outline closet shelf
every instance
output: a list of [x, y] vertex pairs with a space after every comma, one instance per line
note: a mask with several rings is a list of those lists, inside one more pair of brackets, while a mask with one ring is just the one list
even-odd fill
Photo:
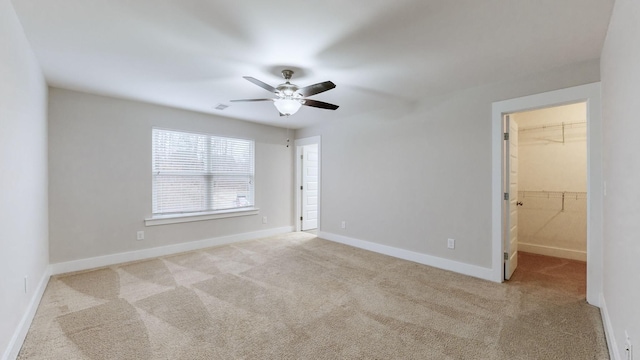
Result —
[[[518, 191], [518, 200], [524, 200], [528, 198], [538, 198], [557, 199], [561, 199], [561, 211], [564, 212], [565, 208], [565, 200], [572, 200], [587, 199], [587, 193], [585, 192], [554, 191]], [[523, 206], [523, 201], [518, 201], [517, 205]]]
[[560, 130], [564, 128], [577, 128], [586, 126], [586, 120], [581, 122], [562, 123], [558, 124], [549, 124], [532, 127], [523, 127], [519, 128], [518, 132], [524, 132], [536, 130], [551, 130], [555, 129]]
[[554, 191], [547, 191], [541, 190], [543, 191], [518, 191], [519, 198], [559, 198], [576, 199], [574, 200], [583, 199], [587, 199], [587, 192]]
[[564, 144], [566, 140], [566, 130], [571, 129], [586, 128], [586, 121], [582, 122], [577, 122], [554, 124], [550, 124], [532, 127], [523, 127], [518, 130], [519, 134], [524, 137], [527, 135], [533, 136], [530, 140], [536, 140], [560, 143]]

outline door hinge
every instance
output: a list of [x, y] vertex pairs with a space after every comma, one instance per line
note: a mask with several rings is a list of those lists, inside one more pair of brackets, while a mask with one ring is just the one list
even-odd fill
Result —
[[301, 184], [300, 189], [301, 190], [303, 190], [303, 186]]
[[509, 193], [504, 193], [504, 197], [503, 195], [504, 200], [509, 200]]
[[507, 252], [504, 252], [504, 260], [508, 260], [509, 259], [508, 254]]
[[302, 215], [300, 218], [300, 221], [304, 220], [303, 219]]
[[303, 159], [303, 155], [300, 155], [300, 159], [302, 160]]
[[509, 133], [507, 132], [503, 134], [504, 141], [505, 140], [509, 140]]

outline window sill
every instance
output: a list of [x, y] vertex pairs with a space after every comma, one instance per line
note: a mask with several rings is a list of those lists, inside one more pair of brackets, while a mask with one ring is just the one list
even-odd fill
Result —
[[189, 222], [210, 220], [234, 217], [257, 215], [259, 212], [259, 208], [252, 207], [248, 208], [236, 209], [211, 212], [206, 212], [183, 214], [159, 215], [145, 219], [145, 226], [165, 225], [169, 224]]

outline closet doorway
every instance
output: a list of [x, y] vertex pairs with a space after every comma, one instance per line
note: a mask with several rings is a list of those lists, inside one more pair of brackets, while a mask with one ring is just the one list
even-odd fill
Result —
[[570, 104], [508, 114], [511, 132], [517, 131], [517, 135], [509, 133], [510, 138], [516, 140], [510, 146], [518, 148], [510, 151], [518, 156], [511, 158], [511, 170], [508, 176], [516, 178], [509, 181], [517, 184], [517, 190], [510, 196], [511, 228], [514, 232], [510, 239], [518, 243], [510, 247], [517, 249], [517, 258], [512, 263], [518, 266], [510, 276], [511, 281], [538, 282], [541, 286], [557, 288], [580, 297], [586, 296], [587, 242], [587, 107], [585, 102]]
[[505, 213], [509, 202], [504, 199], [505, 188], [504, 183], [504, 115], [568, 104], [586, 102], [587, 110], [587, 252], [587, 276], [586, 299], [589, 304], [601, 307], [602, 283], [602, 251], [603, 247], [602, 232], [602, 211], [604, 196], [604, 185], [602, 171], [602, 129], [601, 106], [601, 84], [599, 82], [494, 102], [492, 106], [492, 252], [492, 280], [499, 282], [505, 281], [505, 265], [504, 254], [508, 249], [507, 245], [508, 237], [505, 233]]

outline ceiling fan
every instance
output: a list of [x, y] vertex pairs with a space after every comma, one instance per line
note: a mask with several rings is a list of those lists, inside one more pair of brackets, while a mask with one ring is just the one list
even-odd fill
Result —
[[289, 82], [294, 72], [291, 70], [286, 69], [282, 71], [282, 75], [286, 82], [275, 87], [267, 84], [259, 80], [249, 76], [244, 76], [245, 79], [261, 87], [266, 90], [276, 94], [278, 98], [246, 99], [231, 100], [231, 102], [245, 102], [268, 101], [273, 101], [275, 106], [279, 112], [281, 116], [288, 116], [296, 113], [302, 105], [331, 110], [335, 110], [340, 106], [324, 102], [307, 98], [307, 97], [321, 93], [336, 87], [334, 83], [330, 81], [315, 84], [300, 88], [296, 85]]

